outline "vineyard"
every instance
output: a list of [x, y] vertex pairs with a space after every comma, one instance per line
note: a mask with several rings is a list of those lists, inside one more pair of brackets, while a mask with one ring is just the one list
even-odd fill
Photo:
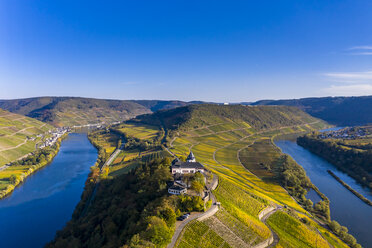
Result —
[[282, 211], [278, 211], [268, 218], [268, 223], [279, 236], [280, 240], [279, 244], [283, 247], [294, 248], [320, 248], [331, 247], [325, 239], [317, 232], [315, 228], [308, 226], [295, 217], [288, 214]]
[[137, 143], [131, 144], [128, 147], [126, 143], [124, 148], [117, 156], [108, 169], [108, 175], [112, 177], [127, 173], [130, 170], [143, 163], [147, 163], [155, 159], [161, 159], [170, 155], [166, 152], [158, 145], [148, 145], [154, 143], [154, 138], [159, 137], [161, 130], [148, 125], [135, 124], [128, 124], [124, 123], [114, 127], [115, 131], [97, 130], [90, 136], [94, 138], [91, 140], [105, 152], [106, 159], [119, 147], [124, 137], [133, 137], [146, 143], [146, 149], [137, 146]]
[[[221, 207], [216, 214], [202, 221], [193, 221], [186, 225], [176, 243], [176, 247], [186, 248], [191, 247], [251, 247], [266, 241], [273, 234], [267, 225], [279, 235], [280, 241], [275, 247], [328, 247], [331, 243], [335, 248], [343, 247], [341, 241], [318, 224], [311, 220], [311, 216], [278, 182], [275, 169], [281, 154], [279, 149], [273, 145], [272, 140], [279, 135], [292, 134], [296, 132], [308, 132], [326, 125], [307, 116], [292, 120], [284, 112], [277, 116], [257, 114], [263, 119], [271, 119], [268, 125], [250, 115], [246, 118], [252, 118], [250, 123], [241, 120], [206, 115], [198, 116], [199, 120], [188, 120], [181, 124], [177, 130], [168, 130], [168, 134], [166, 146], [181, 159], [185, 159], [188, 153], [192, 150], [198, 162], [202, 163], [207, 169], [218, 176], [218, 186], [213, 192], [217, 201], [221, 203]], [[143, 163], [169, 156], [157, 142], [163, 134], [163, 130], [139, 122], [135, 124], [120, 124], [117, 130], [130, 138], [124, 149], [118, 156], [109, 170], [109, 176], [116, 176], [125, 173]], [[284, 206], [292, 212], [292, 216], [282, 211], [277, 211], [268, 219], [266, 224], [258, 218], [259, 214], [266, 208]], [[299, 216], [308, 220], [306, 225], [301, 221]], [[279, 125], [274, 121], [278, 117], [281, 121]], [[168, 120], [164, 120], [164, 126], [170, 125]], [[283, 227], [279, 226], [282, 221]], [[312, 123], [305, 123], [305, 120]], [[146, 119], [147, 123], [152, 123]]]
[[239, 158], [243, 165], [251, 172], [265, 181], [270, 181], [275, 180], [275, 174], [271, 172], [271, 169], [276, 167], [276, 165], [280, 156], [280, 152], [278, 148], [277, 148], [272, 144], [271, 139], [265, 138], [254, 141], [252, 145], [240, 151]]
[[229, 244], [224, 241], [220, 236], [207, 225], [205, 223], [197, 221], [193, 221], [188, 225], [184, 228], [182, 235], [178, 241], [175, 247], [180, 248], [217, 248], [221, 247], [222, 248], [230, 248]]
[[[268, 238], [271, 234], [267, 226], [258, 219], [259, 212], [267, 206], [276, 204], [291, 207], [307, 216], [309, 215], [278, 183], [273, 172], [268, 172], [267, 167], [274, 168], [280, 155], [280, 150], [273, 145], [271, 141], [275, 136], [300, 132], [306, 132], [317, 129], [325, 124], [317, 122], [295, 126], [281, 127], [275, 129], [258, 131], [253, 129], [250, 124], [241, 122], [237, 123], [229, 121], [225, 122], [220, 121], [216, 124], [210, 124], [204, 123], [203, 127], [180, 132], [172, 141], [170, 147], [177, 156], [184, 157], [191, 149], [198, 161], [219, 176], [219, 186], [214, 192], [217, 199], [221, 203], [222, 209], [214, 216], [204, 221], [204, 225], [216, 233], [233, 247], [249, 247], [257, 244]], [[322, 229], [315, 223], [313, 228], [308, 228], [297, 219], [291, 220], [299, 225], [299, 232], [306, 234], [305, 242], [298, 234], [293, 236], [293, 240], [286, 241], [286, 236], [277, 247], [294, 247], [298, 244], [318, 239], [319, 247], [327, 247], [328, 243], [316, 229]], [[182, 237], [178, 247], [188, 247], [184, 237]], [[191, 232], [188, 226], [185, 233]], [[289, 246], [289, 244], [297, 244], [294, 246]], [[297, 246], [301, 247], [313, 247], [311, 246]]]
[[49, 136], [45, 133], [53, 128], [49, 125], [41, 122], [37, 120], [20, 115], [8, 112], [0, 109], [0, 167], [7, 163], [15, 160], [35, 150], [35, 145], [43, 139], [38, 135], [46, 134], [45, 135], [47, 138]]
[[143, 140], [150, 140], [156, 137], [160, 131], [157, 127], [148, 125], [144, 125], [132, 124], [124, 123], [126, 124], [122, 124], [117, 127], [115, 127], [116, 130], [122, 133], [131, 137], [134, 137]]

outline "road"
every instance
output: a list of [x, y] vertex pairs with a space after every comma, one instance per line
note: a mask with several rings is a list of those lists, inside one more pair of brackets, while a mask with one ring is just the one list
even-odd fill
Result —
[[124, 148], [125, 143], [123, 142], [121, 146], [114, 151], [109, 158], [101, 168], [101, 172], [107, 167], [111, 165], [114, 160]]
[[[216, 204], [216, 199], [215, 197], [209, 189], [210, 194], [212, 202], [212, 205], [206, 212], [202, 213], [198, 213], [196, 212], [191, 214], [189, 218], [183, 221], [177, 221], [176, 224], [176, 229], [172, 238], [171, 243], [166, 247], [169, 248], [173, 248], [175, 245], [183, 229], [187, 224], [196, 219], [200, 219], [207, 218], [213, 215], [218, 211], [218, 207]], [[217, 178], [215, 175], [213, 179]], [[213, 184], [214, 183], [210, 184], [213, 185]]]
[[[104, 169], [111, 165], [111, 164], [118, 155], [124, 148], [125, 143], [123, 142], [121, 146], [114, 151], [109, 158], [101, 168], [100, 171], [100, 173], [102, 173]], [[100, 183], [99, 180], [98, 181], [95, 185], [92, 193], [86, 203], [80, 215], [80, 218], [84, 216], [86, 213], [92, 201], [94, 200], [96, 192], [98, 188]]]
[[272, 235], [269, 239], [265, 240], [262, 244], [259, 244], [255, 247], [274, 247], [278, 244], [279, 240], [279, 237], [266, 222], [269, 217], [277, 211], [283, 207], [280, 207], [276, 206], [275, 208], [271, 207], [270, 206], [268, 210], [260, 219], [269, 229], [270, 230]]

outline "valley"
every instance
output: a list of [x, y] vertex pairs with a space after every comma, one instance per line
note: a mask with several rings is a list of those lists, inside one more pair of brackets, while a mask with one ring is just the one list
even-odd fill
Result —
[[[158, 112], [152, 115], [141, 116], [126, 123], [112, 127], [110, 131], [97, 131], [92, 137], [100, 151], [100, 158], [97, 164], [97, 173], [93, 172], [90, 182], [97, 180], [108, 185], [115, 182], [120, 178], [128, 176], [142, 166], [149, 156], [160, 153], [159, 158], [171, 156], [163, 145], [167, 146], [171, 153], [182, 159], [191, 151], [206, 168], [218, 176], [218, 188], [212, 192], [222, 207], [214, 216], [201, 221], [195, 220], [189, 223], [183, 230], [173, 247], [238, 247], [259, 247], [276, 237], [274, 245], [278, 247], [348, 247], [327, 228], [326, 224], [329, 219], [327, 197], [313, 207], [308, 205], [304, 195], [307, 191], [301, 187], [312, 187], [317, 190], [309, 181], [304, 186], [293, 184], [292, 179], [281, 176], [286, 170], [296, 177], [306, 176], [301, 168], [292, 161], [283, 160], [283, 155], [272, 141], [275, 136], [291, 133], [305, 133], [326, 127], [325, 123], [301, 112], [295, 115], [296, 109], [284, 107], [258, 107], [198, 105]], [[91, 223], [95, 210], [98, 206], [97, 194], [94, 201], [87, 201], [89, 194], [93, 192], [93, 184], [84, 192], [83, 200], [76, 209], [73, 220], [63, 232], [52, 244], [57, 247], [70, 239], [71, 232], [77, 228], [81, 228], [84, 222]], [[119, 140], [118, 133], [124, 134], [126, 142], [125, 147], [114, 163], [100, 174], [99, 169], [104, 163], [105, 159], [118, 145]], [[137, 224], [140, 232], [127, 239], [133, 241], [134, 236], [138, 245], [148, 242], [155, 242], [155, 246], [165, 247], [145, 234], [140, 220]], [[259, 217], [261, 212], [271, 208], [277, 209], [262, 222]], [[79, 213], [87, 202], [91, 204], [85, 216], [80, 220]], [[101, 248], [113, 243], [102, 237], [99, 242]], [[101, 196], [105, 191], [97, 189]], [[113, 218], [109, 212], [105, 218]], [[132, 248], [134, 243], [126, 243]], [[119, 223], [113, 220], [118, 229]], [[352, 247], [360, 247], [354, 243]], [[292, 112], [289, 118], [288, 112]], [[174, 228], [171, 224], [168, 228]], [[253, 174], [251, 170], [258, 174]]]
[[[165, 247], [172, 241], [173, 232], [177, 234], [169, 247], [268, 247], [347, 247], [347, 243], [352, 247], [360, 247], [355, 238], [346, 232], [335, 234], [330, 230], [332, 211], [328, 197], [307, 176], [305, 170], [276, 146], [276, 138], [310, 133], [328, 127], [328, 124], [307, 114], [296, 108], [284, 106], [244, 106], [240, 105], [224, 106], [209, 104], [200, 104], [159, 111], [152, 114], [145, 114], [124, 122], [98, 128], [90, 132], [88, 136], [90, 141], [98, 150], [98, 158], [95, 164], [91, 167], [82, 199], [74, 211], [72, 219], [62, 231], [49, 243], [47, 247], [64, 247], [67, 242], [75, 242], [77, 247], [88, 245], [91, 247], [116, 247], [123, 243], [129, 247], [146, 246]], [[215, 200], [219, 205], [217, 212], [213, 211], [212, 216], [200, 219], [194, 218], [177, 228], [181, 224], [172, 219], [188, 212], [207, 212], [210, 205], [203, 202], [199, 196], [171, 196], [167, 194], [168, 183], [172, 180], [168, 171], [171, 159], [175, 156], [184, 161], [190, 152], [194, 153], [197, 160], [212, 174], [218, 179], [218, 186], [212, 191]], [[128, 219], [127, 214], [117, 212], [117, 203], [126, 205], [125, 201], [141, 203], [135, 207], [136, 211], [135, 217]], [[151, 180], [135, 187], [145, 187], [146, 194], [132, 195], [138, 189], [123, 185], [125, 180], [150, 180], [146, 173], [150, 173]], [[108, 224], [93, 236], [84, 234], [87, 222], [91, 228], [102, 221]], [[315, 191], [320, 197], [320, 202], [313, 202], [305, 196], [309, 190]], [[127, 191], [118, 191], [113, 195], [109, 192], [122, 187], [129, 187]], [[164, 203], [168, 210], [156, 210]], [[164, 231], [160, 236], [155, 231], [156, 227]], [[150, 224], [154, 226], [154, 230], [145, 227]], [[167, 211], [167, 215], [161, 215], [162, 211]], [[150, 197], [150, 192], [158, 192]], [[77, 230], [82, 233], [76, 237]], [[128, 229], [129, 225], [136, 228]], [[105, 201], [105, 207], [100, 206]]]

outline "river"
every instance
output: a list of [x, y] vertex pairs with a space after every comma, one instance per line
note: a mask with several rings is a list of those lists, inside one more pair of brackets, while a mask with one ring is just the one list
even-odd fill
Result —
[[54, 238], [56, 232], [64, 227], [65, 223], [70, 220], [74, 209], [79, 201], [84, 188], [85, 182], [90, 171], [90, 167], [94, 164], [97, 158], [97, 151], [89, 141], [86, 134], [82, 133], [71, 133], [62, 143], [59, 152], [50, 165], [38, 171], [26, 179], [24, 183], [15, 189], [13, 193], [8, 197], [0, 200], [0, 248], [31, 247], [42, 247]]
[[289, 155], [299, 164], [305, 169], [307, 174], [311, 180], [313, 184], [317, 186], [321, 192], [325, 194], [330, 200], [331, 220], [336, 220], [341, 224], [347, 227], [351, 233], [363, 247], [372, 247], [372, 207], [363, 202], [333, 178], [327, 171], [329, 169], [331, 170], [346, 183], [372, 201], [372, 196], [369, 190], [363, 188], [353, 179], [346, 174], [338, 171], [336, 167], [314, 154], [300, 146], [294, 141], [286, 140], [278, 140], [274, 142], [284, 153]]

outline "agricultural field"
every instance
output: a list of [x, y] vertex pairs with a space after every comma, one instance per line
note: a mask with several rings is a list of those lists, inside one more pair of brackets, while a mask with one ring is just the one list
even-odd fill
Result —
[[251, 172], [265, 181], [271, 181], [275, 180], [275, 174], [270, 170], [275, 168], [275, 167], [278, 162], [279, 156], [280, 158], [280, 153], [279, 149], [274, 146], [270, 138], [262, 138], [255, 141], [252, 145], [247, 147], [243, 149], [239, 152], [239, 158], [243, 165]]
[[197, 221], [193, 221], [184, 229], [179, 240], [178, 240], [175, 247], [180, 248], [219, 248], [217, 247], [226, 248], [230, 248], [231, 246], [205, 223]]
[[278, 211], [268, 218], [268, 223], [270, 226], [278, 235], [280, 239], [278, 247], [295, 248], [327, 248], [332, 247], [322, 235], [313, 227], [305, 224], [300, 221], [297, 216], [296, 213], [292, 213], [293, 216], [283, 211]]
[[[47, 124], [31, 118], [16, 114], [0, 109], [0, 167], [7, 163], [18, 159], [32, 152], [36, 149], [36, 144], [49, 136], [45, 133], [54, 128]], [[43, 135], [43, 137], [37, 137], [37, 135]]]
[[162, 138], [162, 131], [158, 128], [147, 125], [125, 123], [112, 127], [113, 130], [108, 131], [104, 130], [96, 131], [92, 133], [91, 137], [95, 136], [92, 141], [95, 145], [105, 152], [104, 159], [105, 160], [124, 142], [123, 148], [108, 168], [108, 176], [112, 177], [127, 173], [130, 170], [143, 163], [149, 162], [154, 159], [159, 159], [170, 156], [169, 152], [164, 151], [160, 144], [159, 138]]
[[103, 130], [99, 130], [94, 133], [94, 138], [91, 137], [91, 141], [93, 142], [95, 146], [100, 147], [104, 152], [107, 159], [114, 151], [115, 151], [122, 139], [119, 135], [113, 132], [111, 132]]
[[[184, 130], [172, 139], [169, 145], [171, 151], [180, 157], [185, 157], [189, 151], [193, 152], [196, 158], [200, 162], [219, 177], [219, 185], [214, 193], [222, 208], [216, 215], [202, 222], [216, 233], [232, 247], [248, 247], [256, 245], [270, 237], [271, 233], [269, 229], [258, 217], [259, 213], [268, 206], [287, 206], [306, 216], [311, 215], [291, 197], [275, 178], [274, 173], [267, 171], [266, 167], [275, 167], [277, 160], [281, 155], [280, 150], [271, 142], [276, 136], [311, 131], [325, 126], [325, 124], [313, 120], [309, 123], [298, 125], [283, 126], [276, 128], [257, 130], [253, 129], [249, 123], [228, 121], [224, 123], [219, 120], [219, 124], [212, 124], [204, 123], [202, 128]], [[305, 232], [310, 241], [317, 238], [320, 244], [329, 244], [315, 228], [310, 229], [300, 229]], [[302, 238], [294, 236], [295, 241], [290, 240], [294, 245], [303, 242]], [[186, 247], [185, 237], [181, 237], [178, 247]], [[284, 238], [282, 243], [277, 246], [289, 247]], [[343, 244], [339, 239], [335, 238], [339, 243]], [[187, 232], [191, 232], [189, 227]]]
[[116, 130], [128, 136], [140, 139], [141, 140], [149, 140], [153, 139], [158, 136], [160, 129], [155, 126], [146, 125], [130, 124], [123, 124], [118, 127], [115, 127]]

